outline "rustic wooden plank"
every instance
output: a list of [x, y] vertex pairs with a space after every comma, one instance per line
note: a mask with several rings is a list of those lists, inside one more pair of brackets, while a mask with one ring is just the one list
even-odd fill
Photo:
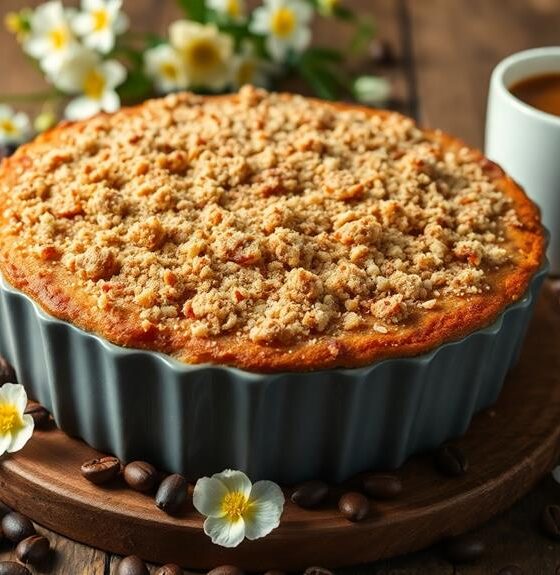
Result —
[[[47, 563], [40, 568], [28, 567], [32, 575], [42, 575], [46, 573], [52, 573], [58, 575], [105, 575], [105, 568], [109, 561], [109, 555], [102, 551], [85, 546], [38, 526], [37, 531], [48, 538], [51, 545], [52, 552]], [[0, 561], [17, 561], [13, 548], [4, 543], [0, 549]]]
[[553, 0], [508, 0], [507, 5], [501, 0], [406, 0], [411, 18], [413, 47], [420, 105], [420, 120], [427, 126], [440, 128], [462, 138], [470, 145], [482, 147], [488, 81], [493, 67], [508, 54], [531, 47], [558, 44], [558, 31], [560, 27], [560, 2]]

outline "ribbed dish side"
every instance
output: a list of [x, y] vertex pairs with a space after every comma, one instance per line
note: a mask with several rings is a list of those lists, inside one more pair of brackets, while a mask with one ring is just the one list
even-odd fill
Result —
[[364, 368], [330, 370], [310, 373], [254, 374], [223, 366], [189, 366], [157, 353], [120, 348], [98, 337], [45, 314], [31, 299], [0, 280], [0, 352], [12, 362], [30, 395], [51, 410], [59, 426], [68, 434], [80, 437], [96, 448], [126, 460], [145, 458], [163, 469], [183, 473], [192, 479], [230, 468], [245, 470], [253, 479], [266, 478], [286, 484], [317, 477], [339, 481], [365, 469], [398, 467], [414, 452], [431, 448], [465, 432], [474, 413], [496, 401], [506, 374], [516, 359], [529, 321], [533, 304], [546, 272], [545, 267], [536, 274], [525, 297], [508, 308], [493, 325], [422, 356], [382, 361]]

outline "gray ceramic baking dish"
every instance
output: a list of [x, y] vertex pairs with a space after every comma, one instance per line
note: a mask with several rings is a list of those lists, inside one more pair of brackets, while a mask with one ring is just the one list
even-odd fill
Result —
[[245, 470], [253, 480], [265, 478], [287, 484], [315, 477], [338, 481], [367, 469], [399, 467], [414, 452], [432, 448], [465, 432], [474, 413], [496, 401], [506, 374], [517, 358], [538, 292], [546, 272], [546, 265], [535, 275], [525, 296], [505, 310], [491, 326], [417, 357], [384, 360], [366, 367], [305, 373], [257, 374], [217, 365], [186, 365], [162, 354], [123, 348], [48, 315], [28, 297], [0, 279], [0, 352], [12, 362], [29, 395], [50, 409], [59, 427], [104, 452], [115, 454], [124, 460], [145, 459], [167, 471], [180, 472], [193, 479], [229, 468]]

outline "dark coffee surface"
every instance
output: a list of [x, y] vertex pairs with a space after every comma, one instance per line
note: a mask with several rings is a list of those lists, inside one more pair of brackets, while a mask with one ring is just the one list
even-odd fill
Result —
[[518, 82], [509, 87], [510, 92], [518, 98], [529, 105], [542, 111], [553, 115], [560, 116], [560, 73], [553, 73], [528, 77]]

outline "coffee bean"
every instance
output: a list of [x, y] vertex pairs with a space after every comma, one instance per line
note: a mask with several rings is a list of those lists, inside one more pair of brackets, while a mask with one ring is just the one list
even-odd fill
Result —
[[517, 565], [509, 565], [502, 568], [498, 571], [497, 575], [524, 575], [524, 571]]
[[304, 571], [304, 575], [333, 575], [335, 574], [331, 571], [325, 568], [316, 566], [313, 566], [308, 568]]
[[183, 575], [183, 571], [178, 565], [172, 564], [166, 564], [159, 568], [155, 573], [155, 575]]
[[377, 474], [369, 474], [363, 478], [362, 487], [364, 492], [369, 496], [375, 499], [382, 500], [388, 500], [396, 498], [402, 493], [403, 489], [402, 481], [398, 477], [389, 475]]
[[87, 461], [81, 467], [81, 473], [84, 478], [93, 483], [98, 485], [109, 482], [117, 477], [121, 470], [121, 464], [118, 458], [111, 456], [107, 456]]
[[370, 507], [369, 501], [363, 494], [355, 492], [349, 492], [341, 496], [338, 505], [339, 510], [350, 522], [357, 522], [363, 520], [368, 515]]
[[236, 566], [228, 565], [224, 565], [215, 568], [208, 572], [207, 575], [244, 575], [244, 572]]
[[138, 557], [133, 555], [126, 557], [119, 562], [117, 569], [117, 575], [149, 575], [148, 569], [145, 563]]
[[187, 496], [187, 482], [185, 478], [178, 474], [172, 474], [162, 481], [157, 491], [155, 498], [155, 502], [156, 506], [165, 512], [171, 514], [176, 513], [182, 506], [186, 500]]
[[2, 530], [6, 538], [14, 543], [18, 543], [23, 540], [35, 534], [36, 532], [32, 522], [28, 518], [21, 514], [16, 512], [11, 512], [3, 517], [1, 524]]
[[18, 544], [15, 551], [17, 558], [24, 563], [39, 564], [45, 560], [49, 553], [50, 545], [47, 538], [39, 535], [33, 535], [21, 541]]
[[444, 548], [447, 559], [453, 563], [466, 563], [473, 562], [480, 558], [485, 551], [485, 546], [484, 542], [475, 536], [470, 534], [465, 534], [451, 538], [444, 542], [445, 547]]
[[322, 503], [328, 495], [329, 489], [328, 485], [321, 481], [308, 481], [296, 487], [291, 497], [292, 502], [300, 507], [308, 509], [316, 507]]
[[8, 506], [1, 501], [0, 502], [0, 520], [6, 515], [12, 511]]
[[2, 561], [0, 564], [0, 575], [31, 575], [30, 571], [24, 566], [18, 563], [10, 561]]
[[543, 510], [541, 514], [541, 526], [544, 533], [551, 538], [555, 540], [560, 540], [560, 506], [556, 505], [547, 505]]
[[158, 481], [159, 475], [156, 469], [149, 463], [142, 461], [134, 461], [125, 466], [123, 475], [126, 482], [132, 489], [142, 492], [148, 492], [154, 489]]
[[435, 465], [439, 472], [450, 477], [457, 477], [463, 475], [468, 469], [469, 463], [466, 457], [460, 449], [453, 445], [445, 445], [438, 449], [435, 456]]
[[5, 383], [17, 383], [17, 378], [13, 366], [2, 356], [0, 356], [0, 385], [3, 385]]
[[44, 429], [49, 426], [51, 421], [50, 414], [44, 407], [39, 404], [35, 402], [30, 402], [27, 406], [24, 413], [32, 416], [35, 424], [35, 429]]

